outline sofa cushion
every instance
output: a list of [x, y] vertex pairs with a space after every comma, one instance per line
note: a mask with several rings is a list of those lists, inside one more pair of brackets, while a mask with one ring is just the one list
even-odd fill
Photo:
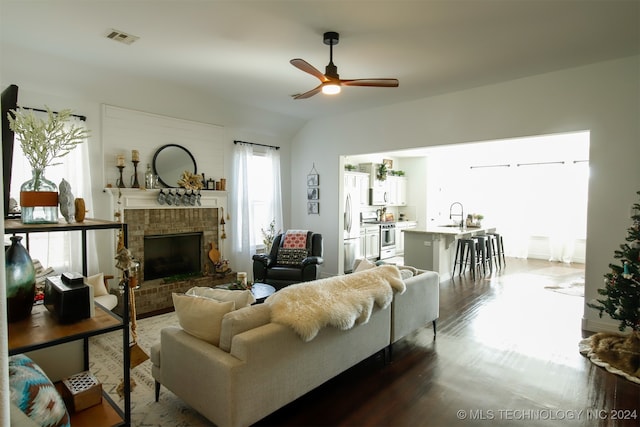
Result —
[[253, 293], [249, 290], [235, 290], [219, 289], [207, 287], [193, 287], [186, 292], [186, 295], [190, 295], [204, 297], [217, 300], [217, 301], [222, 302], [233, 301], [235, 304], [235, 309], [239, 309], [250, 305], [256, 302]]
[[219, 343], [222, 318], [225, 314], [235, 309], [235, 304], [233, 301], [221, 302], [209, 298], [173, 293], [172, 296], [175, 309], [180, 325], [185, 331], [191, 335], [217, 346]]
[[65, 404], [53, 384], [39, 366], [28, 357], [22, 354], [9, 357], [8, 367], [9, 371], [10, 396], [12, 403], [38, 425], [45, 427], [70, 426], [70, 419]]
[[406, 280], [414, 276], [413, 272], [407, 269], [403, 269], [399, 268], [402, 279], [402, 280]]
[[301, 263], [308, 255], [308, 251], [303, 248], [279, 248], [277, 258], [277, 264], [290, 265], [296, 265]]
[[94, 291], [94, 297], [104, 296], [105, 295], [110, 295], [104, 283], [104, 273], [99, 273], [85, 278], [85, 282], [93, 287]]
[[420, 271], [414, 267], [410, 266], [399, 266], [397, 267], [401, 270], [401, 274], [403, 270], [408, 271], [411, 273], [411, 276], [409, 277], [417, 275], [421, 273], [421, 271]]
[[232, 338], [236, 335], [246, 331], [269, 323], [271, 314], [270, 306], [266, 304], [259, 304], [233, 311], [224, 315], [222, 321], [219, 348], [225, 351], [229, 352], [231, 348]]
[[365, 258], [358, 260], [358, 263], [354, 271], [355, 272], [357, 272], [367, 270], [376, 267], [376, 264], [372, 263], [372, 262]]

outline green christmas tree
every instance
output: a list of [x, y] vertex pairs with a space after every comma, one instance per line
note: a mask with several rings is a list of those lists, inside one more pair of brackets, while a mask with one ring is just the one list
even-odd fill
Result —
[[[598, 289], [598, 293], [605, 298], [595, 300], [586, 305], [599, 311], [600, 318], [606, 312], [612, 319], [620, 321], [619, 330], [623, 331], [629, 326], [636, 335], [640, 335], [640, 203], [634, 203], [634, 213], [631, 217], [634, 222], [628, 230], [627, 243], [621, 244], [620, 249], [614, 252], [614, 258], [621, 260], [620, 265], [609, 264], [612, 272], [605, 274], [605, 289]], [[640, 196], [640, 190], [636, 193]]]

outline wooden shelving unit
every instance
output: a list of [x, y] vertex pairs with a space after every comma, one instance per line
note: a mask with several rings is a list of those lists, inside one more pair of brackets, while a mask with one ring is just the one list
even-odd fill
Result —
[[[34, 306], [30, 317], [21, 321], [8, 324], [8, 346], [10, 355], [56, 346], [70, 341], [83, 340], [84, 346], [84, 364], [87, 371], [89, 363], [89, 350], [88, 341], [90, 337], [118, 330], [122, 330], [124, 394], [124, 402], [122, 408], [111, 399], [104, 391], [102, 404], [71, 414], [71, 426], [131, 426], [129, 330], [129, 303], [128, 292], [123, 293], [123, 317], [118, 316], [96, 303], [96, 316], [69, 324], [59, 324], [43, 305]], [[44, 224], [24, 225], [19, 220], [9, 219], [4, 222], [5, 234], [27, 234], [42, 232], [80, 231], [82, 236], [83, 275], [87, 276], [86, 243], [86, 234], [88, 230], [124, 229], [125, 243], [127, 234], [126, 225], [117, 222], [93, 219], [85, 219], [84, 223], [63, 224]]]

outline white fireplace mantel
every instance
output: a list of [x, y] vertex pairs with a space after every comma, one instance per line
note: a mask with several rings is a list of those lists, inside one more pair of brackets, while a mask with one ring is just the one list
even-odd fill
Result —
[[[161, 204], [158, 201], [158, 196], [161, 190], [157, 189], [114, 188], [110, 187], [103, 190], [111, 196], [114, 208], [117, 208], [119, 194], [122, 209], [187, 209], [210, 208], [227, 208], [227, 191], [201, 190], [200, 205], [190, 206], [192, 205], [168, 205], [167, 203]], [[182, 195], [185, 191], [184, 189], [162, 189], [167, 195], [169, 190], [176, 192], [176, 190]]]

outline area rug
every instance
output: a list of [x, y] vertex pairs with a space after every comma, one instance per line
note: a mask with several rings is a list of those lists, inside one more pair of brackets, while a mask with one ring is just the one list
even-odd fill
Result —
[[[131, 394], [131, 426], [158, 427], [176, 426], [181, 427], [199, 427], [213, 425], [209, 421], [187, 405], [166, 388], [161, 389], [159, 402], [155, 402], [154, 389], [154, 382], [151, 372], [151, 362], [148, 360], [131, 370], [131, 378], [137, 383]], [[116, 390], [122, 379], [122, 332], [113, 332], [90, 338], [90, 370], [102, 383], [103, 388], [114, 401], [122, 405], [123, 401], [118, 395]], [[160, 330], [167, 326], [178, 325], [176, 314], [172, 312], [137, 321], [138, 343], [146, 353], [150, 355], [150, 347], [160, 340]]]
[[567, 295], [575, 296], [584, 297], [584, 281], [575, 281], [564, 284], [561, 284], [545, 286], [544, 288], [551, 291]]
[[623, 377], [630, 381], [640, 384], [640, 354], [638, 350], [639, 339], [630, 335], [624, 336], [619, 334], [607, 333], [598, 333], [579, 342], [579, 350], [581, 354], [587, 357], [596, 365], [604, 368], [609, 372]]

